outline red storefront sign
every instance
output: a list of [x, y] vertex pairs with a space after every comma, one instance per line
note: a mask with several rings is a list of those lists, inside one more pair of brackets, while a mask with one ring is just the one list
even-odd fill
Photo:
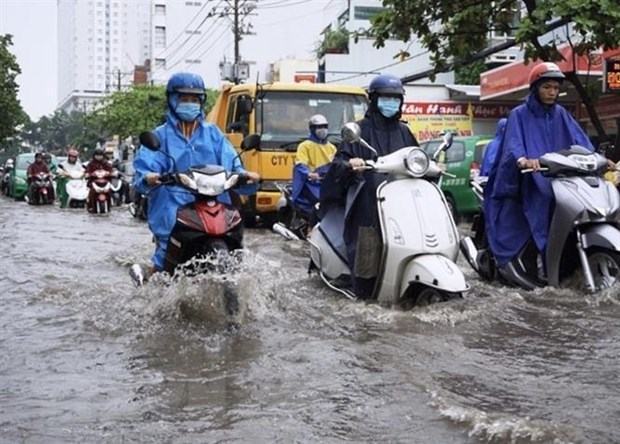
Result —
[[515, 105], [503, 103], [483, 103], [441, 102], [405, 102], [402, 111], [402, 115], [463, 115], [478, 118], [498, 119], [506, 116]]
[[[543, 62], [539, 60], [531, 62], [527, 65], [522, 62], [514, 62], [482, 73], [480, 77], [480, 100], [487, 100], [499, 97], [517, 91], [528, 88], [529, 84], [528, 80], [529, 74], [533, 68]], [[603, 61], [609, 51], [602, 54], [594, 54], [579, 56], [575, 57], [575, 66], [573, 66], [572, 48], [568, 45], [558, 48], [564, 59], [555, 63], [565, 72], [575, 71], [581, 75], [589, 74], [594, 76], [598, 76], [602, 75]]]

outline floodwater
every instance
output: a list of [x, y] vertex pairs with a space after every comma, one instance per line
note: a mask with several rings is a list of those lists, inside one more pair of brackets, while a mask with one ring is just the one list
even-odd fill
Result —
[[[138, 290], [132, 287], [127, 272], [129, 263], [148, 260], [153, 245], [145, 223], [132, 219], [126, 210], [115, 208], [111, 215], [97, 217], [78, 210], [36, 207], [0, 199], [0, 433], [0, 442], [15, 443], [151, 442], [162, 443], [247, 442], [405, 442], [409, 443], [546, 442], [603, 443], [620, 442], [620, 290], [616, 288], [591, 297], [574, 290], [547, 290], [530, 293], [484, 284], [467, 271], [472, 290], [465, 299], [405, 312], [349, 301], [322, 287], [317, 276], [307, 274], [307, 253], [305, 244], [285, 241], [265, 230], [247, 230], [245, 261], [237, 273], [225, 280], [210, 276], [167, 282], [159, 279]], [[231, 318], [220, 300], [224, 291], [235, 291], [240, 301], [240, 312]]]

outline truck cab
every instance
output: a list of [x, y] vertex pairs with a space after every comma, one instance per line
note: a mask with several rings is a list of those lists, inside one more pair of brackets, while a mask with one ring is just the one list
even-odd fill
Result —
[[345, 123], [361, 119], [367, 110], [367, 99], [365, 91], [359, 87], [336, 85], [292, 83], [273, 83], [271, 84], [259, 84], [225, 85], [206, 119], [221, 129], [239, 152], [245, 168], [259, 173], [262, 179], [258, 193], [243, 202], [245, 215], [255, 219], [268, 217], [277, 211], [276, 205], [281, 195], [275, 183], [286, 183], [291, 181], [297, 147], [309, 135], [308, 120], [313, 114], [323, 114], [329, 122], [330, 140], [338, 144], [340, 129]]

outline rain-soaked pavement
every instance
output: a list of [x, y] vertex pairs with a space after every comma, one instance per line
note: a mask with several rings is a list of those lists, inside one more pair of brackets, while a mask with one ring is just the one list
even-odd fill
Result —
[[[147, 227], [120, 208], [101, 218], [76, 210], [36, 207], [0, 198], [0, 442], [15, 443], [151, 442], [164, 443], [243, 442], [372, 442], [458, 443], [495, 442], [620, 442], [620, 289], [589, 297], [575, 290], [524, 292], [482, 284], [467, 270], [473, 289], [466, 299], [404, 312], [348, 301], [322, 288], [317, 277], [307, 275], [306, 245], [285, 241], [268, 231], [250, 230], [246, 233], [247, 254], [241, 270], [225, 282], [209, 276], [170, 283], [156, 282], [136, 291], [127, 276], [127, 264], [148, 259], [152, 247]], [[219, 297], [225, 286], [233, 287], [241, 299], [241, 313], [233, 320], [226, 316]]]

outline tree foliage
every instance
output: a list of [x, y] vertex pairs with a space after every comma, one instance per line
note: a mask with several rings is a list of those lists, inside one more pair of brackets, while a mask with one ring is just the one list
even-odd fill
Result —
[[[515, 35], [516, 42], [524, 47], [528, 59], [538, 58], [546, 60], [553, 60], [559, 57], [555, 40], [539, 43], [539, 37], [545, 34], [549, 23], [553, 19], [563, 19], [563, 23], [572, 22], [575, 32], [580, 38], [575, 46], [579, 54], [601, 47], [610, 48], [620, 45], [620, 3], [616, 0], [500, 0], [494, 1], [468, 0], [461, 1], [445, 0], [382, 0], [386, 10], [372, 18], [371, 36], [375, 38], [376, 46], [382, 47], [387, 39], [394, 38], [407, 41], [415, 36], [430, 52], [434, 67], [442, 69], [450, 59], [463, 60], [485, 48], [491, 31]], [[515, 12], [523, 8], [525, 13], [520, 20], [515, 21]]]
[[[98, 109], [89, 116], [87, 120], [90, 126], [98, 129], [102, 138], [107, 138], [113, 135], [118, 135], [123, 139], [129, 136], [134, 136], [146, 130], [152, 129], [163, 122], [167, 108], [165, 89], [163, 86], [137, 86], [129, 90], [116, 92], [107, 97]], [[212, 89], [207, 89], [205, 108], [206, 112], [211, 109], [219, 92]]]
[[10, 34], [0, 35], [0, 143], [13, 136], [17, 133], [16, 127], [21, 124], [27, 121], [27, 117], [22, 108], [17, 96], [18, 88], [16, 78], [21, 72], [20, 68], [14, 55], [8, 50], [12, 44], [12, 37]]
[[[505, 0], [488, 1], [476, 0], [382, 0], [386, 10], [372, 18], [371, 36], [375, 38], [375, 46], [382, 47], [387, 39], [392, 38], [408, 41], [415, 37], [429, 50], [432, 63], [437, 71], [443, 71], [450, 62], [458, 63], [469, 60], [472, 55], [485, 48], [491, 31], [514, 35], [515, 42], [524, 48], [526, 60], [539, 59], [546, 61], [556, 61], [562, 58], [557, 48], [558, 40], [547, 36], [541, 39], [548, 31], [551, 22], [572, 26], [571, 43], [578, 55], [601, 48], [607, 49], [620, 46], [620, 2], [616, 0]], [[600, 137], [604, 134], [588, 92], [575, 73], [569, 73], [568, 78], [575, 86], [585, 104]], [[522, 11], [520, 19], [515, 21], [515, 11]]]
[[71, 145], [82, 148], [87, 147], [92, 147], [96, 144], [100, 137], [97, 130], [88, 123], [86, 114], [82, 112], [76, 111], [69, 113], [62, 111], [57, 111], [50, 115], [41, 117], [37, 122], [30, 122], [25, 124], [21, 132], [21, 137], [29, 146], [59, 154], [63, 154], [67, 147]]

